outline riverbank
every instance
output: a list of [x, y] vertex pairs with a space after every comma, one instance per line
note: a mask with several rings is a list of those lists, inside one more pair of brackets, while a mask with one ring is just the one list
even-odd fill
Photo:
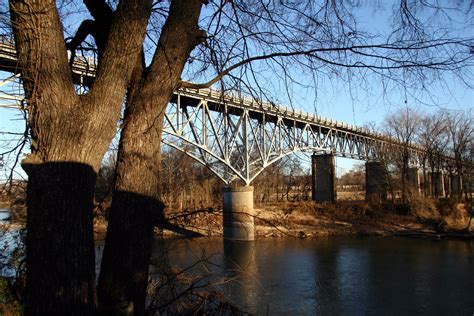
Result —
[[[448, 237], [474, 238], [474, 224], [468, 232], [469, 216], [464, 203], [444, 202], [428, 200], [420, 207], [415, 208], [404, 205], [396, 205], [389, 203], [373, 205], [365, 202], [339, 202], [335, 204], [325, 204], [310, 202], [288, 202], [256, 205], [254, 209], [255, 213], [255, 230], [256, 238], [278, 238], [285, 237], [308, 238], [324, 238], [334, 236], [388, 236], [399, 235], [415, 237], [433, 237], [437, 238]], [[195, 236], [222, 236], [222, 211], [210, 208], [203, 210], [195, 210], [183, 212], [168, 212], [169, 223], [166, 224], [166, 228], [155, 228], [156, 233], [168, 236], [178, 235]], [[95, 232], [100, 235], [105, 233], [108, 223], [102, 218], [96, 218], [94, 228]]]
[[[448, 199], [439, 200], [421, 197], [412, 204], [370, 203], [359, 201], [339, 201], [335, 204], [316, 203], [311, 201], [287, 202], [256, 204], [254, 208], [256, 238], [277, 238], [281, 237], [318, 238], [336, 236], [387, 236], [398, 235], [416, 237], [457, 237], [470, 238], [474, 237], [474, 222], [470, 226], [470, 231], [465, 230], [469, 225], [470, 216], [467, 210], [468, 205]], [[180, 212], [166, 211], [168, 222], [165, 227], [155, 229], [156, 233], [168, 236], [178, 235], [193, 236], [222, 236], [222, 210], [208, 208], [202, 209], [187, 210]], [[4, 230], [7, 226], [14, 229], [21, 228], [25, 222], [25, 215], [23, 203], [13, 205], [12, 220], [0, 224]], [[107, 222], [102, 215], [96, 214], [94, 221], [94, 230], [98, 237], [105, 234], [107, 227]], [[8, 203], [1, 203], [0, 208], [9, 208]]]
[[312, 202], [306, 202], [288, 205], [286, 210], [278, 209], [278, 206], [268, 207], [259, 211], [259, 219], [257, 220], [258, 236], [273, 237], [281, 237], [289, 235], [301, 238], [340, 236], [382, 236], [403, 235], [417, 237], [474, 237], [472, 226], [469, 233], [466, 229], [469, 223], [469, 216], [464, 203], [439, 203], [431, 200], [421, 207], [411, 207], [407, 205], [396, 205], [389, 203], [370, 204], [365, 202], [340, 202], [336, 204], [316, 204]]
[[[270, 243], [277, 244], [282, 243], [295, 244], [319, 242], [333, 242], [340, 239], [332, 237], [371, 236], [394, 236], [399, 235], [420, 238], [441, 238], [445, 237], [468, 238], [474, 238], [473, 228], [467, 233], [465, 229], [470, 220], [465, 204], [448, 201], [426, 200], [424, 204], [415, 208], [407, 205], [396, 205], [388, 203], [375, 205], [364, 202], [339, 202], [335, 204], [319, 204], [312, 202], [302, 202], [263, 204], [256, 204], [255, 209], [255, 218], [256, 238], [260, 241], [252, 244]], [[189, 236], [222, 236], [222, 211], [209, 208], [204, 210], [188, 210], [182, 213], [168, 212], [169, 222], [166, 229], [156, 228], [156, 235], [175, 236], [185, 233]], [[0, 279], [0, 314], [21, 315], [21, 306], [13, 291], [7, 278]], [[107, 223], [103, 217], [97, 215], [94, 220], [94, 228], [97, 240], [104, 238], [107, 227]], [[0, 229], [10, 229], [15, 230], [22, 227], [21, 222], [7, 221], [0, 224]], [[198, 243], [208, 243], [208, 239], [198, 239]], [[188, 242], [192, 241], [183, 239], [167, 239]], [[385, 241], [395, 240], [393, 238], [379, 238]], [[307, 239], [296, 242], [290, 238]], [[189, 285], [186, 280], [180, 280], [185, 286]], [[447, 243], [458, 242], [447, 239]], [[361, 238], [352, 238], [357, 241]]]

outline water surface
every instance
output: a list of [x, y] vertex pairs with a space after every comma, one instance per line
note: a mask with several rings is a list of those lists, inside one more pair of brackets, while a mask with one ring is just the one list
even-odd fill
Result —
[[10, 211], [7, 209], [0, 208], [0, 221], [3, 221], [9, 218], [10, 218]]
[[4, 276], [11, 277], [15, 276], [16, 272], [14, 267], [18, 262], [21, 258], [17, 256], [13, 256], [15, 252], [21, 244], [21, 238], [19, 230], [15, 228], [11, 228], [9, 225], [9, 221], [11, 216], [10, 210], [0, 208], [0, 272], [0, 276]]
[[[409, 314], [426, 315], [474, 315], [474, 241], [452, 240], [432, 240], [384, 237], [380, 238], [358, 238], [310, 240], [287, 238], [264, 239], [245, 243], [224, 243], [221, 238], [171, 239], [156, 239], [152, 261], [159, 263], [164, 261], [162, 254], [166, 253], [166, 264], [183, 268], [194, 266], [187, 271], [193, 275], [204, 274], [211, 275], [214, 279], [233, 279], [230, 283], [217, 287], [240, 308], [255, 315], [405, 315]], [[8, 263], [8, 259], [20, 241], [18, 231], [14, 230], [0, 235], [0, 275], [13, 276], [15, 272]], [[96, 271], [99, 272], [103, 241], [97, 241]]]
[[169, 263], [184, 268], [192, 265], [199, 259], [210, 257], [212, 264], [198, 265], [192, 269], [196, 274], [207, 270], [217, 275], [235, 277], [235, 281], [221, 288], [235, 304], [251, 313], [261, 315], [389, 315], [412, 314], [437, 315], [474, 315], [474, 242], [455, 240], [430, 240], [399, 238], [361, 238], [316, 240], [278, 239], [265, 239], [250, 243], [224, 245], [221, 239], [200, 238], [192, 240], [174, 239], [156, 241], [155, 258], [159, 257], [164, 248], [168, 249]]

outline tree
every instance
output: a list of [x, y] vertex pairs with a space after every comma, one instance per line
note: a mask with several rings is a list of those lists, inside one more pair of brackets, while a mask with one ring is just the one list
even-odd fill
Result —
[[470, 160], [470, 148], [472, 147], [474, 135], [473, 124], [473, 120], [470, 111], [466, 113], [462, 112], [456, 113], [447, 113], [447, 132], [449, 136], [449, 145], [455, 159], [455, 164], [456, 176], [452, 179], [457, 183], [451, 182], [452, 188], [456, 187], [458, 191], [458, 197], [461, 197], [463, 193], [463, 183], [467, 181], [467, 171], [465, 167], [465, 162]]
[[342, 175], [339, 180], [339, 184], [343, 186], [352, 186], [360, 188], [363, 188], [365, 185], [365, 174], [364, 165], [356, 165], [355, 168], [350, 170]]
[[399, 142], [401, 145], [398, 152], [394, 156], [393, 162], [396, 165], [400, 172], [401, 186], [402, 198], [404, 202], [406, 202], [408, 190], [406, 183], [409, 181], [408, 175], [408, 171], [410, 159], [410, 155], [409, 146], [413, 145], [417, 137], [421, 122], [422, 116], [416, 109], [406, 107], [405, 109], [396, 112], [387, 116], [384, 121], [385, 128], [385, 132]]
[[[443, 192], [439, 192], [439, 186], [435, 185], [438, 180], [437, 178], [441, 169], [442, 155], [446, 154], [446, 148], [448, 143], [446, 123], [445, 112], [440, 111], [425, 117], [421, 120], [420, 132], [419, 136], [420, 142], [426, 151], [426, 155], [423, 159], [423, 177], [425, 189], [425, 193], [432, 194], [437, 197]], [[429, 168], [431, 174], [430, 178], [426, 173], [427, 168]], [[431, 186], [427, 185], [431, 182]]]
[[[32, 154], [23, 164], [29, 175], [28, 200], [28, 313], [59, 311], [69, 308], [76, 313], [89, 312], [95, 306], [92, 231], [92, 194], [100, 162], [117, 124], [124, 94], [127, 89], [126, 107], [119, 148], [116, 180], [98, 290], [99, 298], [105, 312], [132, 311], [137, 314], [144, 314], [148, 265], [152, 245], [153, 227], [163, 221], [163, 208], [158, 184], [160, 176], [160, 141], [164, 109], [177, 87], [204, 88], [220, 83], [222, 89], [235, 89], [261, 100], [268, 97], [270, 88], [262, 83], [280, 81], [286, 94], [291, 94], [291, 85], [306, 86], [299, 81], [301, 73], [310, 74], [313, 85], [332, 75], [350, 82], [357, 76], [369, 91], [372, 83], [368, 78], [372, 75], [387, 84], [414, 86], [432, 79], [429, 72], [451, 71], [460, 76], [469, 75], [470, 67], [461, 67], [472, 59], [466, 45], [471, 39], [438, 33], [439, 24], [425, 25], [435, 20], [426, 12], [447, 13], [449, 9], [424, 3], [402, 1], [394, 7], [398, 27], [384, 37], [358, 27], [357, 3], [336, 0], [319, 3], [311, 1], [235, 1], [173, 0], [168, 3], [134, 0], [122, 0], [115, 6], [104, 1], [83, 0], [94, 21], [85, 23], [67, 47], [75, 51], [85, 30], [94, 37], [99, 57], [97, 77], [86, 95], [75, 95], [67, 58], [62, 27], [54, 1], [10, 0], [11, 19], [30, 111], [29, 119], [32, 138]], [[152, 14], [148, 39], [143, 46], [143, 38], [148, 18]], [[46, 248], [58, 239], [58, 247]], [[184, 81], [182, 77], [203, 83]], [[147, 55], [152, 61], [146, 66]]]
[[[165, 108], [178, 85], [184, 65], [195, 46], [204, 40], [205, 34], [198, 28], [198, 20], [203, 2], [199, 0], [186, 1], [172, 1], [169, 9], [168, 16], [161, 32], [158, 44], [150, 66], [145, 69], [141, 63], [136, 64], [129, 89], [118, 154], [117, 173], [99, 281], [98, 296], [105, 311], [111, 313], [119, 313], [124, 307], [131, 308], [138, 314], [144, 314], [149, 262], [152, 249], [154, 227], [164, 220], [164, 206], [161, 201], [159, 189], [160, 179], [160, 163], [161, 159], [160, 142]], [[123, 260], [124, 257], [132, 260]]]
[[114, 135], [124, 96], [134, 65], [130, 60], [134, 60], [141, 48], [151, 7], [151, 1], [124, 1], [118, 5], [110, 30], [103, 58], [99, 64], [96, 79], [89, 93], [81, 96], [76, 94], [67, 57], [63, 31], [55, 1], [33, 1], [11, 0], [10, 5], [11, 20], [18, 57], [18, 66], [22, 79], [29, 112], [28, 118], [32, 144], [30, 155], [23, 160], [22, 165], [28, 175], [27, 201], [26, 276], [27, 284], [25, 314], [93, 314], [96, 306], [94, 245], [92, 225], [93, 192], [101, 160]]
[[[162, 148], [162, 165], [160, 181], [161, 195], [161, 199], [166, 206], [167, 212], [164, 213], [168, 220], [170, 216], [173, 217], [177, 214], [182, 214], [187, 210], [197, 211], [201, 210], [216, 209], [220, 208], [221, 193], [220, 195], [221, 184], [219, 179], [207, 168], [183, 152], [170, 148]], [[190, 148], [184, 147], [185, 151]]]

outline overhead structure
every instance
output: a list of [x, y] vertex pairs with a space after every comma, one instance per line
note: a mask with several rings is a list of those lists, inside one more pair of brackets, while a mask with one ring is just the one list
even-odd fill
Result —
[[[234, 92], [186, 88], [176, 90], [165, 114], [162, 142], [187, 154], [206, 166], [227, 185], [240, 178], [247, 186], [269, 165], [290, 154], [303, 151], [318, 153], [330, 152], [337, 156], [348, 157], [368, 161], [386, 161], [386, 157], [393, 157], [403, 149], [409, 151], [410, 165], [419, 165], [426, 153], [422, 147], [413, 145], [408, 147], [386, 136], [369, 130], [316, 115], [245, 97]], [[72, 68], [74, 77], [80, 91], [85, 92], [87, 87], [93, 80], [95, 72], [95, 59], [81, 57], [75, 60]], [[13, 43], [6, 37], [0, 37], [0, 69], [15, 74], [5, 79], [11, 81], [20, 70], [16, 68], [16, 54]], [[19, 94], [3, 94], [4, 99], [13, 98], [12, 104], [22, 108], [21, 89], [17, 89]], [[450, 157], [442, 157], [442, 163], [448, 163], [454, 160]]]

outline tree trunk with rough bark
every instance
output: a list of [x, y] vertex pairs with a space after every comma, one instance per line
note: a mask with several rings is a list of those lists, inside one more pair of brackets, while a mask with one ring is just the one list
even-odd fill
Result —
[[191, 51], [204, 37], [197, 24], [202, 5], [202, 0], [180, 0], [171, 2], [168, 18], [163, 28], [155, 55], [148, 72], [136, 65], [136, 73], [129, 92], [119, 150], [116, 178], [98, 287], [98, 297], [103, 312], [112, 314], [123, 313], [141, 315], [145, 314], [145, 305], [149, 263], [153, 245], [153, 230], [164, 218], [163, 210], [164, 206], [160, 199], [159, 185], [161, 157], [160, 149], [164, 112], [173, 92], [178, 86], [184, 65]]
[[121, 3], [117, 9], [116, 20], [112, 26], [108, 46], [89, 95], [78, 96], [75, 91], [70, 68], [68, 63], [62, 27], [54, 0], [10, 0], [11, 18], [18, 58], [18, 63], [27, 101], [32, 145], [31, 154], [23, 160], [22, 165], [28, 175], [27, 200], [26, 272], [26, 315], [93, 315], [96, 311], [95, 270], [94, 246], [92, 221], [93, 193], [100, 162], [114, 134], [124, 95], [135, 62], [128, 55], [137, 55], [141, 48], [151, 8], [151, 1], [132, 0]]

